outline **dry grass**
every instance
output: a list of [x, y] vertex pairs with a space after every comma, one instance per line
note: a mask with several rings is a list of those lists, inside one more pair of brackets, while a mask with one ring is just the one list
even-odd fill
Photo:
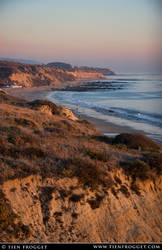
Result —
[[[77, 177], [81, 185], [96, 189], [100, 185], [110, 188], [114, 187], [115, 182], [121, 186], [122, 184], [120, 179], [116, 177], [113, 181], [108, 171], [114, 171], [118, 168], [122, 167], [127, 175], [144, 180], [150, 176], [161, 173], [161, 154], [157, 153], [140, 156], [140, 152], [136, 160], [132, 152], [121, 150], [111, 146], [109, 138], [100, 135], [98, 131], [87, 121], [73, 121], [66, 118], [61, 114], [61, 108], [50, 102], [46, 101], [24, 102], [20, 104], [18, 99], [16, 105], [6, 103], [3, 98], [0, 108], [0, 181], [2, 182], [8, 179], [19, 178], [25, 177], [34, 174], [39, 174], [44, 177], [50, 177], [56, 175], [62, 177]], [[47, 105], [51, 108], [53, 115], [48, 115], [47, 113], [39, 112], [40, 105]], [[118, 161], [124, 162], [123, 166], [119, 166]], [[121, 192], [127, 192], [122, 187]], [[129, 161], [124, 160], [129, 157]]]

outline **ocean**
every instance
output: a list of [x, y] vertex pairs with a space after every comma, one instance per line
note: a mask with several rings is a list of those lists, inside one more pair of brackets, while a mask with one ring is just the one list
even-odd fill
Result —
[[99, 119], [106, 122], [110, 122], [122, 126], [127, 126], [136, 130], [143, 132], [156, 141], [162, 142], [162, 74], [117, 74], [112, 76], [107, 75], [105, 80], [95, 80], [87, 82], [82, 82], [80, 88], [69, 91], [54, 91], [50, 93], [49, 98], [56, 103], [64, 106], [80, 114]]

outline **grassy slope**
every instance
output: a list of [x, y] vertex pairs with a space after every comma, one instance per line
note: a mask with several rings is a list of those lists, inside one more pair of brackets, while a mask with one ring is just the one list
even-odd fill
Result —
[[[134, 162], [139, 160], [145, 162], [149, 171], [160, 171], [161, 165], [149, 166], [151, 164], [150, 155], [158, 161], [161, 156], [155, 144], [155, 148], [149, 149], [149, 152], [145, 153], [138, 150], [131, 150], [126, 146], [122, 144], [118, 144], [110, 145], [108, 138], [101, 135], [89, 122], [80, 120], [76, 121], [73, 121], [65, 117], [62, 113], [62, 108], [48, 101], [36, 102], [28, 102], [8, 95], [0, 91], [0, 160], [1, 164], [0, 179], [2, 181], [12, 178], [27, 176], [33, 173], [39, 173], [42, 175], [49, 176], [66, 172], [66, 174], [74, 174], [79, 175], [82, 167], [89, 169], [95, 169], [94, 172], [99, 171], [106, 173], [110, 169], [119, 167], [119, 162], [123, 162], [128, 159], [130, 164], [131, 158]], [[49, 113], [40, 111], [40, 106], [48, 106], [51, 111]], [[121, 163], [120, 167], [126, 171]], [[76, 169], [78, 164], [80, 170]], [[115, 157], [118, 152], [119, 156]], [[91, 178], [91, 175], [86, 178]], [[111, 160], [111, 158], [116, 160]]]
[[[155, 180], [161, 173], [162, 166], [161, 165], [162, 159], [160, 152], [141, 151], [127, 148], [121, 144], [116, 145], [112, 145], [107, 137], [103, 137], [89, 122], [80, 120], [74, 121], [66, 118], [61, 112], [62, 108], [45, 101], [40, 103], [50, 107], [53, 114], [49, 113], [40, 112], [39, 107], [35, 104], [10, 96], [0, 90], [0, 182], [2, 183], [10, 179], [21, 178], [35, 174], [44, 177], [50, 177], [55, 176], [58, 178], [62, 178], [66, 176], [71, 178], [75, 176], [78, 178], [80, 185], [84, 188], [88, 187], [93, 190], [97, 190], [100, 185], [111, 190], [114, 196], [117, 196], [116, 183], [121, 186], [118, 191], [122, 192], [127, 198], [130, 195], [126, 186], [122, 185], [120, 178], [111, 179], [111, 173], [120, 169], [127, 176], [131, 178], [130, 186], [131, 190], [140, 196], [140, 191], [138, 186], [136, 180], [144, 181], [150, 179]], [[4, 219], [0, 223], [0, 230], [7, 230], [8, 225], [12, 224], [14, 215], [8, 203], [2, 195], [0, 202], [3, 215], [0, 219]], [[24, 229], [24, 225], [21, 225], [23, 230], [27, 233], [27, 228]], [[97, 206], [92, 201], [91, 207]]]

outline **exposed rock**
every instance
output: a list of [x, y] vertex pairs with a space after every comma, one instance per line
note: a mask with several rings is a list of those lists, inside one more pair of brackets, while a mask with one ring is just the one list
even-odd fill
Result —
[[78, 120], [78, 119], [72, 112], [72, 111], [66, 108], [62, 108], [62, 114], [66, 117], [74, 121]]
[[44, 113], [46, 113], [52, 115], [52, 114], [55, 115], [55, 114], [67, 117], [67, 118], [72, 120], [75, 121], [79, 119], [73, 114], [71, 110], [68, 109], [57, 105], [50, 101], [44, 100], [34, 100], [36, 101], [29, 102], [28, 105], [33, 109], [39, 110], [40, 111]]
[[[149, 182], [140, 186], [141, 192], [140, 196], [136, 195], [129, 187], [129, 182], [120, 171], [118, 176], [127, 187], [130, 193], [129, 197], [120, 191], [120, 184], [116, 189], [118, 193], [118, 198], [115, 197], [112, 192], [108, 190], [104, 195], [99, 194], [95, 191], [79, 189], [71, 190], [71, 186], [77, 185], [77, 179], [64, 178], [57, 181], [53, 178], [43, 179], [39, 176], [33, 176], [23, 179], [17, 179], [5, 182], [1, 187], [4, 194], [17, 218], [17, 223], [23, 223], [28, 229], [28, 233], [26, 237], [21, 237], [22, 242], [111, 242], [160, 242], [162, 236], [160, 202], [161, 182]], [[63, 187], [68, 192], [66, 196], [59, 196], [59, 190]], [[16, 242], [20, 240], [20, 236], [15, 237], [13, 234], [12, 242]], [[7, 235], [3, 234], [2, 242], [7, 239]]]

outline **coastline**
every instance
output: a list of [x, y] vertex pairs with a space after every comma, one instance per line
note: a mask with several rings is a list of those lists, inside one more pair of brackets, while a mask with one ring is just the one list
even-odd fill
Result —
[[[114, 124], [115, 123], [107, 122], [105, 121], [100, 119], [91, 117], [86, 115], [80, 114], [75, 110], [71, 111], [78, 117], [79, 117], [82, 119], [88, 120], [90, 122], [103, 134], [116, 134], [128, 132], [137, 132], [137, 130], [134, 130], [134, 129], [127, 126], [122, 126]], [[28, 100], [31, 101], [38, 99], [44, 99], [52, 101], [50, 100], [52, 99], [47, 96], [52, 92], [50, 91], [54, 91], [50, 88], [52, 87], [36, 87], [34, 88], [13, 89], [7, 89], [7, 91], [8, 93], [17, 97], [23, 98]]]
[[[84, 120], [87, 120], [93, 124], [94, 126], [100, 133], [109, 137], [113, 137], [121, 133], [129, 133], [138, 132], [147, 135], [144, 131], [140, 130], [136, 130], [128, 126], [119, 125], [96, 118], [91, 117], [84, 114], [84, 115], [79, 113], [75, 110], [72, 110], [75, 116], [79, 117]], [[7, 93], [20, 98], [26, 99], [30, 101], [32, 101], [38, 99], [50, 100], [51, 102], [51, 98], [48, 97], [52, 90], [53, 91], [54, 91], [54, 87], [44, 86], [42, 87], [25, 88], [21, 89], [5, 89], [5, 90]], [[159, 145], [162, 150], [162, 143], [156, 140], [155, 140]], [[67, 82], [63, 84], [63, 87], [69, 86]], [[72, 85], [74, 84], [76, 83], [72, 83]], [[80, 83], [78, 82], [77, 82], [78, 84]]]

